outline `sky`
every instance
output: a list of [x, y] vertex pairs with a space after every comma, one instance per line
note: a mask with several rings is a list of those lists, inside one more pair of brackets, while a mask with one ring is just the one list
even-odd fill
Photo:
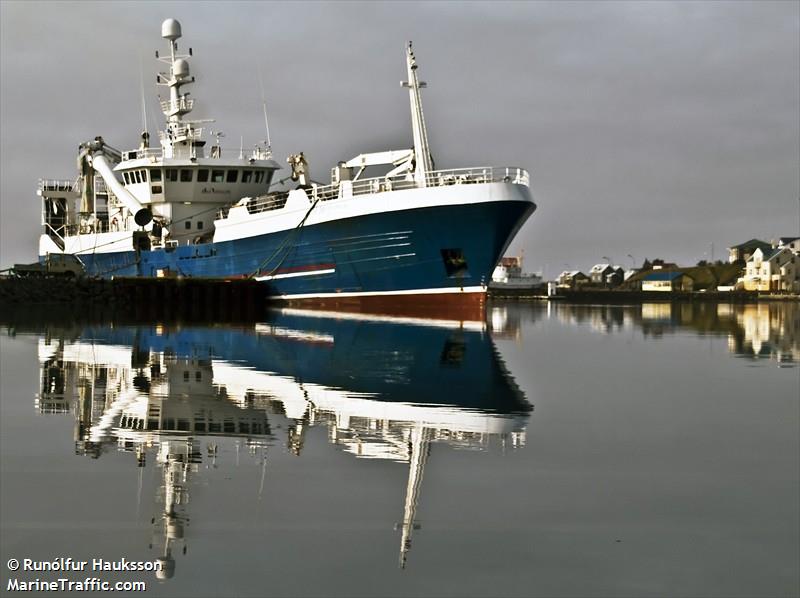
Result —
[[422, 102], [432, 151], [438, 168], [492, 165], [525, 167], [531, 174], [531, 187], [538, 208], [506, 252], [525, 255], [524, 269], [553, 277], [564, 269], [587, 269], [606, 258], [625, 267], [658, 257], [689, 266], [712, 256], [725, 259], [727, 247], [755, 237], [765, 240], [800, 234], [800, 2], [398, 2], [251, 2], [0, 2], [0, 268], [35, 260], [41, 225], [36, 189], [39, 178], [74, 178], [77, 144], [100, 135], [117, 149], [135, 149], [142, 126], [142, 84], [150, 134], [162, 124], [157, 102], [155, 50], [165, 50], [159, 27], [165, 18], [177, 18], [183, 26], [182, 49], [192, 46], [194, 118], [216, 118], [212, 128], [225, 132], [224, 145], [250, 147], [265, 137], [259, 74], [263, 77], [273, 150], [281, 164], [289, 153], [305, 151], [314, 180], [329, 181], [330, 167], [359, 153], [412, 147], [408, 94], [398, 84], [405, 76], [404, 44], [413, 39], [421, 79], [428, 81]]

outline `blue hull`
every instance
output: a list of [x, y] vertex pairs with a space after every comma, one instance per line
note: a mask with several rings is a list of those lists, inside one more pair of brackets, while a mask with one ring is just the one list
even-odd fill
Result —
[[497, 262], [515, 233], [536, 207], [529, 201], [504, 201], [456, 206], [434, 207], [367, 215], [307, 226], [297, 229], [224, 242], [180, 246], [171, 251], [162, 249], [103, 254], [84, 254], [80, 256], [90, 277], [156, 277], [161, 270], [179, 276], [229, 279], [256, 275], [266, 277], [275, 295], [384, 292], [467, 287], [487, 284]]

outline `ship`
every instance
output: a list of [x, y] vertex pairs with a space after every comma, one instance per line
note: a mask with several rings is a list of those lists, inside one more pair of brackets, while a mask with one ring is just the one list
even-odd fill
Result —
[[418, 77], [418, 66], [411, 42], [406, 46], [407, 87], [410, 101], [413, 148], [360, 154], [333, 167], [328, 185], [311, 181], [307, 157], [301, 152], [288, 156], [292, 179], [285, 190], [273, 179], [282, 166], [273, 158], [264, 103], [267, 139], [249, 150], [222, 148], [221, 133], [207, 130], [212, 120], [189, 118], [197, 99], [185, 89], [196, 82], [190, 70], [191, 47], [183, 54], [177, 45], [183, 31], [177, 19], [164, 20], [160, 33], [169, 46], [167, 55], [155, 57], [164, 65], [155, 82], [170, 94], [159, 102], [166, 122], [152, 148], [146, 125], [136, 149], [121, 152], [98, 136], [79, 145], [75, 180], [40, 180], [37, 195], [41, 198], [43, 231], [39, 240], [39, 263], [56, 254], [73, 256], [80, 262], [83, 275], [94, 277], [193, 277], [231, 280], [250, 277], [269, 285], [269, 295], [279, 300], [338, 305], [342, 302], [419, 301], [422, 296], [437, 304], [483, 302], [493, 269], [514, 236], [536, 207], [530, 192], [529, 172], [519, 167], [478, 167], [435, 170], [419, 91], [427, 85]]
[[494, 270], [489, 285], [489, 290], [498, 292], [509, 291], [531, 291], [542, 287], [543, 283], [543, 276], [539, 273], [523, 273], [522, 266], [523, 260], [523, 256], [504, 256], [500, 261]]

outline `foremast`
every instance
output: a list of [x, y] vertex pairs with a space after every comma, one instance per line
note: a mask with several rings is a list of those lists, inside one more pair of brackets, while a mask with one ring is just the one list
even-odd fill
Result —
[[408, 80], [400, 84], [409, 89], [409, 95], [411, 111], [412, 127], [414, 142], [415, 166], [414, 177], [417, 184], [423, 188], [426, 184], [427, 173], [433, 170], [433, 161], [430, 151], [421, 100], [420, 89], [427, 87], [427, 83], [419, 81], [416, 62], [412, 47], [412, 42], [408, 41], [406, 54]]

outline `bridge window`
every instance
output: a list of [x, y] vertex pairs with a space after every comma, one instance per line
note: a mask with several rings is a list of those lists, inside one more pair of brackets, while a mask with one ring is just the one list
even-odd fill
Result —
[[[188, 220], [185, 223], [185, 228], [186, 230], [190, 230], [191, 228], [191, 222], [192, 221]], [[188, 380], [188, 372], [185, 372], [184, 375], [185, 380], [189, 381]]]
[[148, 181], [147, 174], [147, 170], [141, 170], [140, 173], [141, 178], [142, 182], [146, 182]]
[[192, 170], [188, 169], [181, 169], [180, 174], [180, 181], [183, 182], [192, 182], [193, 176]]
[[264, 175], [264, 171], [257, 171], [255, 174], [255, 183], [259, 183], [263, 182]]
[[162, 179], [162, 174], [160, 169], [151, 169], [150, 174], [150, 178], [152, 182], [160, 182]]
[[141, 176], [139, 170], [133, 172], [133, 173], [135, 180], [136, 183], [141, 183]]
[[197, 178], [198, 182], [207, 182], [209, 177], [209, 173], [208, 169], [200, 169], [202, 170], [198, 170], [198, 174]]
[[[203, 229], [203, 221], [197, 221], [197, 228], [198, 230]], [[198, 371], [197, 376], [198, 381], [200, 378], [200, 374]]]
[[167, 180], [172, 182], [176, 182], [178, 179], [178, 170], [176, 169], [166, 169], [165, 174]]
[[248, 170], [244, 170], [242, 173], [242, 181], [243, 183], [247, 183], [251, 182], [253, 173], [253, 171]]
[[222, 170], [212, 170], [212, 182], [218, 183], [224, 181], [224, 171]]
[[227, 175], [226, 182], [229, 183], [236, 183], [237, 181], [238, 175], [238, 171], [236, 170], [228, 170]]
[[160, 185], [152, 185], [152, 193], [155, 194], [161, 194], [162, 192], [162, 186]]
[[127, 172], [123, 172], [123, 178], [126, 185], [131, 183], [130, 182], [129, 177], [129, 173]]

